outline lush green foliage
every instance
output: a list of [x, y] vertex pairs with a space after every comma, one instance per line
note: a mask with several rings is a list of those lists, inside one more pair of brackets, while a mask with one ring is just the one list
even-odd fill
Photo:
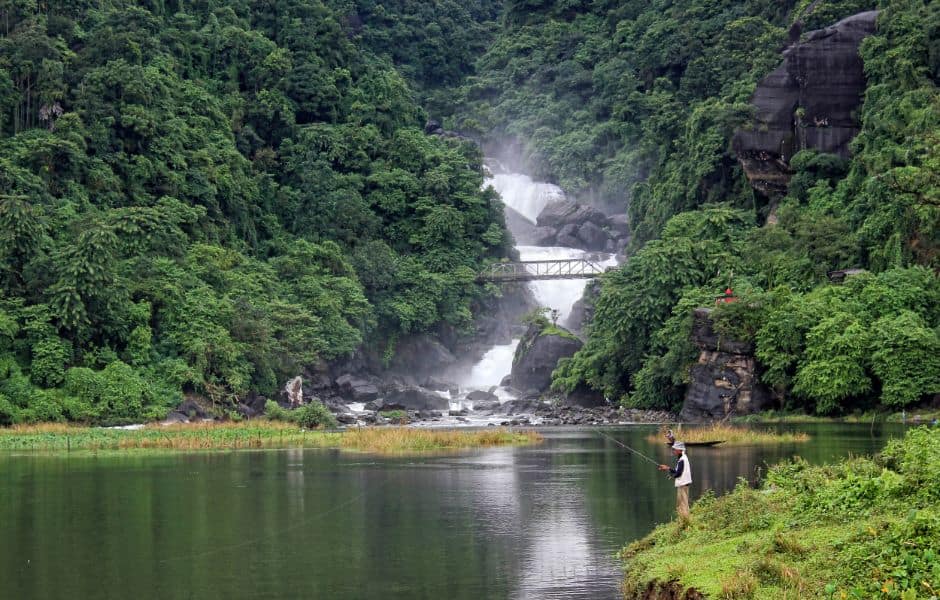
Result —
[[693, 505], [691, 525], [684, 529], [667, 524], [623, 551], [629, 565], [625, 597], [639, 597], [648, 580], [677, 580], [680, 588], [692, 587], [708, 597], [769, 599], [786, 597], [877, 598], [917, 599], [935, 597], [940, 589], [940, 513], [937, 509], [940, 488], [935, 474], [940, 465], [940, 428], [911, 429], [903, 439], [891, 441], [879, 457], [849, 459], [837, 465], [814, 467], [799, 459], [770, 468], [762, 489], [756, 491], [744, 484], [723, 498], [707, 495]]
[[[0, 4], [0, 369], [0, 422], [73, 419], [97, 422], [158, 417], [189, 391], [225, 405], [249, 391], [270, 394], [307, 364], [348, 354], [364, 343], [393, 352], [396, 337], [445, 324], [457, 331], [469, 325], [471, 304], [483, 293], [472, 277], [486, 257], [502, 255], [506, 242], [500, 207], [483, 191], [479, 151], [465, 143], [424, 136], [424, 116], [402, 74], [352, 37], [348, 6], [330, 7], [318, 1], [171, 3], [125, 0], [106, 3], [16, 0]], [[462, 12], [443, 31], [461, 29]], [[473, 51], [468, 30], [460, 56]], [[392, 32], [386, 50], [403, 37]], [[363, 10], [374, 16], [382, 7], [371, 5]], [[378, 49], [376, 28], [368, 44]]]
[[293, 410], [282, 409], [275, 401], [268, 400], [265, 405], [265, 416], [271, 420], [295, 423], [304, 428], [329, 427], [336, 427], [338, 424], [330, 411], [322, 402], [315, 400]]
[[[709, 304], [730, 283], [742, 301], [721, 307], [714, 315], [725, 335], [757, 343], [758, 356], [767, 368], [762, 378], [794, 407], [828, 413], [878, 406], [899, 409], [940, 391], [940, 294], [936, 274], [940, 244], [940, 196], [938, 54], [930, 33], [940, 27], [940, 9], [911, 0], [885, 2], [878, 33], [863, 42], [862, 53], [870, 83], [861, 115], [862, 127], [850, 161], [805, 150], [793, 158], [789, 191], [776, 208], [776, 224], [760, 225], [766, 210], [750, 191], [737, 193], [735, 168], [730, 151], [730, 133], [740, 118], [729, 106], [745, 101], [757, 77], [778, 60], [757, 51], [753, 70], [726, 67], [721, 89], [695, 88], [701, 99], [672, 107], [690, 120], [678, 130], [640, 133], [662, 147], [656, 167], [648, 169], [633, 190], [630, 208], [638, 241], [658, 237], [640, 246], [622, 269], [604, 278], [589, 339], [583, 350], [556, 372], [555, 386], [569, 390], [584, 382], [634, 406], [674, 408], [682, 401], [688, 366], [698, 353], [689, 340], [692, 307]], [[822, 14], [836, 19], [860, 8], [853, 2], [814, 3], [811, 23]], [[840, 287], [828, 287], [827, 271], [859, 266], [872, 271]], [[750, 10], [748, 18], [784, 25], [785, 15], [764, 15], [746, 3], [735, 3], [735, 10]], [[695, 61], [677, 63], [673, 77], [679, 98]], [[637, 74], [646, 62], [631, 62], [625, 72]], [[714, 196], [727, 201], [720, 207], [701, 204]], [[711, 120], [724, 113], [728, 121], [697, 121], [707, 114]], [[676, 8], [701, 3], [673, 3]]]

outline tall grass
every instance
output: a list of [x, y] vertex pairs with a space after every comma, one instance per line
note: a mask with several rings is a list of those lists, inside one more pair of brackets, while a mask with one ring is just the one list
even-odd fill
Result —
[[167, 425], [151, 425], [135, 430], [106, 429], [56, 424], [45, 424], [0, 428], [0, 450], [70, 451], [139, 450], [199, 451], [297, 447], [345, 449], [375, 453], [405, 453], [502, 445], [537, 444], [542, 438], [538, 433], [530, 431], [510, 431], [502, 428], [476, 431], [450, 430], [424, 430], [401, 428], [367, 428], [344, 431], [305, 430], [293, 424], [271, 421], [253, 421], [237, 423], [207, 423]]
[[666, 441], [665, 435], [666, 431], [671, 428], [675, 436], [676, 440], [686, 442], [700, 442], [721, 441], [725, 445], [740, 445], [809, 442], [810, 436], [803, 432], [778, 432], [768, 429], [760, 429], [718, 423], [700, 427], [693, 427], [678, 425], [671, 427], [662, 427], [658, 433], [647, 436], [647, 441]]

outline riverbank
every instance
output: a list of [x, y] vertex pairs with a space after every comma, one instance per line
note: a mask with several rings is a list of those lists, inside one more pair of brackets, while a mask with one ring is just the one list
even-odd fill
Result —
[[772, 467], [759, 490], [742, 484], [725, 496], [706, 495], [693, 505], [691, 522], [684, 528], [674, 522], [657, 527], [650, 535], [624, 548], [621, 555], [625, 563], [624, 597], [628, 600], [678, 598], [743, 598], [764, 599], [793, 598], [936, 598], [940, 593], [940, 479], [940, 428], [920, 427], [889, 443], [882, 453], [872, 458], [852, 458], [835, 465], [812, 467], [799, 459]]
[[523, 445], [539, 443], [543, 437], [535, 431], [513, 431], [502, 427], [483, 430], [432, 430], [395, 427], [350, 429], [345, 431], [306, 430], [293, 424], [271, 421], [253, 421], [234, 423], [200, 423], [169, 425], [149, 425], [133, 429], [109, 429], [57, 424], [46, 424], [0, 428], [0, 450], [53, 452], [92, 451], [145, 451], [152, 450], [175, 451], [229, 450], [275, 448], [328, 448], [382, 454], [405, 454], [508, 445]]
[[923, 424], [930, 424], [940, 419], [940, 409], [918, 409], [909, 411], [897, 412], [870, 412], [858, 413], [841, 416], [824, 416], [778, 411], [766, 411], [733, 418], [732, 422], [736, 424], [795, 424], [818, 423], [897, 423], [918, 425]]

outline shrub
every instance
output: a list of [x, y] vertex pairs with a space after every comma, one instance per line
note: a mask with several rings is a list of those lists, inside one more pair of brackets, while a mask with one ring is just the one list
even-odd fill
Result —
[[305, 428], [326, 427], [336, 427], [338, 423], [323, 403], [315, 400], [294, 410], [285, 409], [272, 400], [268, 400], [265, 405], [265, 415], [268, 419], [295, 423]]

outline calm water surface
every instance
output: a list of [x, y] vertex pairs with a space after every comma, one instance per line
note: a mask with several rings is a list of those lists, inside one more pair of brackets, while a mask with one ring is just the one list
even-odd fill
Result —
[[[546, 442], [538, 447], [482, 450], [447, 456], [412, 458], [378, 458], [327, 451], [299, 450], [164, 455], [48, 456], [0, 454], [0, 599], [236, 598], [469, 599], [617, 598], [622, 573], [613, 554], [626, 543], [647, 533], [655, 524], [670, 519], [674, 504], [673, 483], [647, 463], [587, 429], [545, 431]], [[827, 424], [798, 426], [814, 436], [808, 444], [689, 450], [694, 474], [693, 499], [705, 489], [727, 491], [742, 476], [753, 479], [760, 468], [797, 453], [814, 463], [878, 450], [901, 427]], [[665, 463], [669, 449], [644, 439], [654, 428], [636, 427], [604, 430]]]

